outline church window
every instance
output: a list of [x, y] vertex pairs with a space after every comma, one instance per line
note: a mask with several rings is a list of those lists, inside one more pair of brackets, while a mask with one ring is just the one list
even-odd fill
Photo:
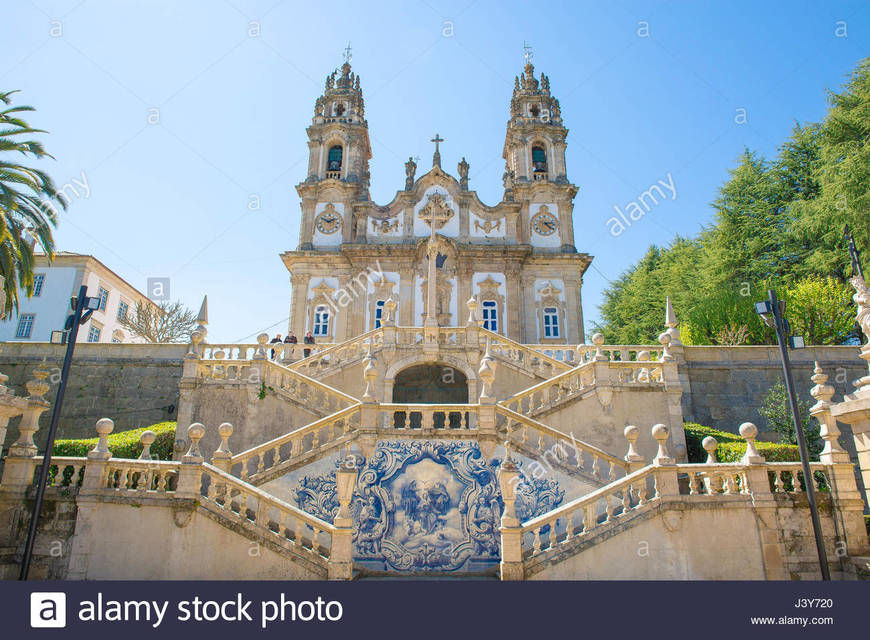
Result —
[[544, 148], [540, 146], [536, 146], [532, 148], [532, 160], [534, 172], [547, 172], [547, 167], [546, 152]]
[[336, 103], [334, 106], [334, 114], [336, 117], [340, 117], [344, 114], [345, 110], [345, 106], [344, 103]]
[[382, 325], [382, 321], [384, 306], [385, 301], [381, 300], [377, 300], [375, 304], [375, 319], [374, 328], [380, 328]]
[[335, 145], [330, 148], [328, 154], [327, 171], [340, 171], [342, 166], [343, 148], [339, 145]]
[[484, 323], [483, 328], [493, 332], [498, 332], [498, 315], [497, 302], [490, 300], [482, 302], [482, 311]]
[[330, 320], [328, 307], [324, 305], [320, 305], [315, 308], [314, 318], [313, 335], [316, 336], [329, 336], [329, 320]]
[[529, 110], [532, 117], [538, 117], [540, 114], [540, 109], [538, 105], [536, 104], [532, 104]]
[[559, 338], [559, 322], [558, 309], [555, 307], [546, 307], [543, 309], [544, 331], [544, 338]]

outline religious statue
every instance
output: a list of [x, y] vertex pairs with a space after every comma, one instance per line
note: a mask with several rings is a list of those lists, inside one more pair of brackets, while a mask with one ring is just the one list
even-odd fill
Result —
[[460, 186], [463, 191], [468, 191], [468, 177], [470, 165], [463, 156], [461, 161], [458, 165], [458, 171], [460, 178]]
[[852, 297], [858, 308], [857, 318], [856, 319], [870, 345], [870, 292], [863, 278], [859, 276], [854, 276], [849, 280], [856, 292]]
[[408, 162], [405, 163], [406, 177], [405, 190], [409, 191], [413, 188], [415, 174], [417, 166], [415, 161], [410, 156]]

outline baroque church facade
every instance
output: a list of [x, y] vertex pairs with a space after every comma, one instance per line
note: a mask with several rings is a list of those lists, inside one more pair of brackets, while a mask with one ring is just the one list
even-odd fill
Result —
[[372, 156], [361, 83], [348, 61], [326, 78], [325, 91], [316, 101], [312, 123], [308, 128], [309, 161], [307, 178], [296, 187], [301, 200], [302, 218], [298, 249], [281, 254], [292, 278], [290, 330], [300, 335], [310, 330], [318, 342], [340, 342], [379, 327], [387, 300], [396, 302], [396, 322], [401, 326], [421, 326], [427, 313], [428, 261], [427, 244], [434, 224], [438, 245], [436, 277], [436, 316], [439, 326], [464, 326], [466, 300], [476, 297], [485, 328], [522, 343], [573, 344], [584, 341], [581, 295], [582, 277], [592, 258], [574, 248], [573, 200], [578, 190], [568, 179], [565, 159], [567, 130], [563, 125], [559, 103], [551, 93], [547, 75], [536, 76], [530, 60], [515, 81], [503, 149], [505, 165], [503, 200], [495, 205], [484, 204], [469, 184], [470, 164], [463, 158], [457, 168], [458, 179], [442, 169], [437, 133], [431, 169], [418, 178], [416, 162], [410, 158], [405, 166], [405, 185], [388, 204], [378, 205], [369, 196], [369, 162]]

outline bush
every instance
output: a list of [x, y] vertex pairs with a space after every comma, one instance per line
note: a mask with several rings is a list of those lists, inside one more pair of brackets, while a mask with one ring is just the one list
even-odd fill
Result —
[[710, 436], [714, 437], [721, 444], [728, 442], [734, 442], [741, 443], [745, 441], [738, 435], [709, 427], [695, 423], [684, 423], [688, 459], [690, 463], [701, 463], [705, 461], [707, 456], [706, 452], [702, 446], [702, 442], [705, 437]]
[[[152, 458], [159, 460], [172, 460], [177, 422], [162, 422], [150, 426], [111, 434], [108, 438], [108, 446], [114, 458], [136, 459], [141, 454], [142, 446], [140, 439], [143, 432], [150, 430], [156, 434], [156, 438], [150, 449]], [[88, 439], [70, 439], [56, 440], [53, 450], [53, 455], [58, 456], [83, 457], [97, 445], [98, 437]]]
[[[756, 442], [756, 447], [760, 454], [765, 458], [767, 462], [800, 462], [798, 447], [795, 445], [778, 443], [762, 442]], [[746, 449], [746, 441], [740, 442], [730, 442], [720, 443], [716, 451], [718, 461], [723, 463], [730, 462], [739, 462], [745, 453]]]
[[[702, 446], [703, 439], [708, 436], [713, 436], [719, 443], [716, 451], [717, 461], [722, 462], [738, 462], [745, 453], [746, 443], [742, 437], [736, 434], [693, 423], [684, 423], [688, 459], [690, 463], [702, 463], [706, 461], [707, 455]], [[799, 461], [799, 453], [796, 445], [756, 441], [756, 446], [760, 454], [770, 462], [790, 462]]]

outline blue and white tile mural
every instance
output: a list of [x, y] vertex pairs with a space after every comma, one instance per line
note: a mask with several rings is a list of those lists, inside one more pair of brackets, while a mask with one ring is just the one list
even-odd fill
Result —
[[[359, 476], [351, 507], [354, 520], [354, 552], [356, 564], [371, 570], [414, 573], [425, 572], [470, 572], [484, 570], [498, 563], [498, 529], [503, 506], [496, 475], [500, 458], [484, 459], [476, 441], [381, 441], [369, 460], [358, 459]], [[300, 508], [331, 523], [338, 510], [335, 474], [334, 470], [322, 474], [301, 476], [290, 496]], [[524, 521], [551, 510], [563, 501], [565, 492], [553, 477], [533, 478], [523, 474], [518, 488], [516, 509], [520, 520]]]

